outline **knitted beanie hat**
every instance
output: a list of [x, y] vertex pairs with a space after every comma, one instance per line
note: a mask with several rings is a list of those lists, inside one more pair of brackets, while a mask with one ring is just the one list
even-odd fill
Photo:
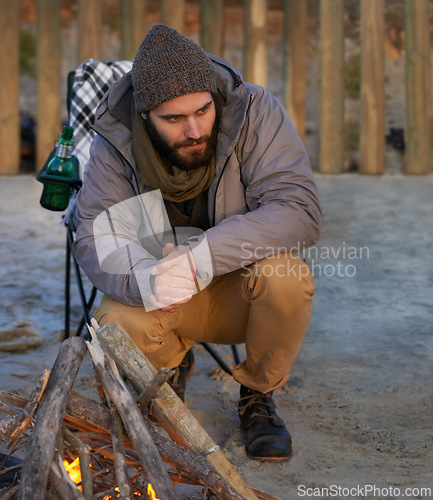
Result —
[[172, 28], [162, 24], [156, 24], [149, 31], [139, 47], [133, 63], [131, 75], [134, 92], [135, 109], [139, 112], [146, 112], [158, 105], [179, 96], [197, 92], [216, 92], [216, 73], [212, 63], [202, 48], [193, 41]]

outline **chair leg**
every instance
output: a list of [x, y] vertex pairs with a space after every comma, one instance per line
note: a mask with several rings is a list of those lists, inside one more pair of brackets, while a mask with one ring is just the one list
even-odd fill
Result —
[[240, 360], [238, 352], [236, 345], [231, 345], [232, 352], [235, 364], [236, 365], [240, 363]]
[[64, 321], [65, 321], [64, 326], [64, 340], [68, 339], [70, 334], [70, 269], [71, 253], [71, 249], [68, 236], [67, 234], [66, 243], [66, 252], [65, 275], [65, 307], [64, 316], [65, 314]]
[[[72, 252], [72, 260], [74, 265], [77, 282], [78, 288], [83, 310], [84, 319], [87, 324], [90, 324], [90, 317], [89, 313], [88, 306], [86, 299], [83, 285], [80, 270], [78, 264], [76, 261], [75, 257]], [[68, 225], [67, 229], [68, 243], [71, 249], [72, 247], [72, 242], [73, 240], [72, 231]], [[89, 332], [86, 336], [89, 337]]]
[[201, 343], [201, 344], [206, 350], [217, 362], [224, 371], [229, 374], [232, 375], [232, 371], [227, 365], [224, 361], [214, 349], [206, 343]]
[[[89, 300], [87, 303], [87, 310], [90, 311], [92, 307], [97, 294], [97, 288], [93, 286]], [[83, 315], [81, 319], [80, 323], [77, 329], [76, 335], [80, 337], [83, 328], [85, 324], [85, 316]]]

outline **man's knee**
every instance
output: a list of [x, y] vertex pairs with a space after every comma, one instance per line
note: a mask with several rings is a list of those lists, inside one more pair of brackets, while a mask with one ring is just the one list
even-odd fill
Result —
[[148, 311], [141, 307], [128, 306], [115, 301], [104, 295], [94, 317], [101, 326], [114, 322], [118, 323], [127, 333], [136, 345], [156, 368], [166, 367], [173, 368], [179, 365], [185, 354], [194, 344], [194, 340], [181, 338], [174, 333], [172, 321], [174, 321], [175, 313], [164, 313], [160, 310]]
[[119, 324], [125, 328], [124, 324], [125, 322], [124, 320], [128, 318], [128, 314], [129, 308], [126, 306], [110, 298], [104, 294], [99, 305], [94, 312], [94, 316], [99, 325], [102, 326], [114, 322]]
[[119, 324], [128, 334], [141, 350], [145, 352], [148, 345], [154, 343], [161, 344], [165, 333], [163, 325], [156, 315], [151, 312], [146, 312], [144, 308], [124, 305], [104, 295], [99, 306], [96, 310], [94, 315], [96, 320], [100, 326], [115, 322]]
[[249, 285], [251, 289], [260, 290], [264, 288], [286, 295], [293, 295], [312, 296], [314, 293], [314, 284], [311, 272], [308, 266], [303, 260], [296, 256], [282, 254], [279, 254], [263, 259], [251, 266], [251, 273], [249, 281]]

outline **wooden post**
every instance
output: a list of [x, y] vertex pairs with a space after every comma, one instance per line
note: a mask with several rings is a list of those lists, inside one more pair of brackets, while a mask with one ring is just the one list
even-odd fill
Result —
[[1, 70], [0, 99], [0, 174], [19, 174], [20, 150], [19, 106], [19, 2], [12, 2], [9, 0], [0, 0], [0, 28], [4, 42], [0, 46], [0, 64]]
[[160, 0], [161, 22], [175, 29], [183, 34], [185, 26], [184, 22], [185, 10], [185, 0]]
[[405, 0], [405, 34], [406, 56], [406, 161], [404, 172], [408, 174], [426, 174], [430, 173], [431, 145], [431, 115], [430, 62], [429, 6], [428, 0]]
[[244, 48], [244, 71], [245, 81], [266, 87], [267, 85], [267, 35], [266, 31], [267, 9], [267, 0], [244, 0], [244, 35], [245, 39]]
[[385, 89], [384, 30], [384, 0], [361, 0], [361, 123], [360, 146], [360, 173], [367, 174], [382, 174], [385, 170]]
[[133, 60], [138, 49], [147, 31], [146, 18], [146, 0], [122, 0], [121, 5], [121, 34], [122, 38], [121, 55], [122, 59], [127, 60]]
[[90, 58], [100, 59], [101, 55], [102, 16], [101, 9], [101, 0], [79, 0], [78, 5], [78, 65]]
[[205, 51], [216, 55], [222, 57], [224, 50], [224, 0], [214, 0], [210, 2], [209, 0], [200, 0], [201, 41], [201, 45]]
[[341, 173], [343, 169], [343, 141], [344, 107], [344, 87], [343, 83], [344, 57], [343, 8], [345, 0], [321, 0], [321, 10], [320, 14], [321, 24], [321, 69], [320, 73], [321, 85], [320, 116], [320, 137], [319, 170], [323, 173]]
[[37, 56], [37, 127], [36, 150], [36, 166], [39, 171], [48, 157], [61, 130], [61, 39], [60, 35], [61, 19], [60, 3], [56, 0], [37, 0], [37, 25], [38, 29]]
[[303, 0], [284, 0], [284, 101], [285, 107], [295, 126], [303, 142], [305, 142], [306, 109], [307, 69], [307, 3]]

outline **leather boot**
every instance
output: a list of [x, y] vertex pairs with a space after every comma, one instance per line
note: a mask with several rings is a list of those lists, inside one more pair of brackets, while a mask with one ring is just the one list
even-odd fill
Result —
[[272, 399], [272, 391], [265, 394], [250, 389], [241, 385], [240, 392], [240, 398], [237, 404], [240, 420], [245, 433], [246, 449], [247, 456], [254, 459], [269, 460], [288, 460], [293, 456], [291, 436], [287, 430], [283, 421], [275, 412], [275, 404]]

